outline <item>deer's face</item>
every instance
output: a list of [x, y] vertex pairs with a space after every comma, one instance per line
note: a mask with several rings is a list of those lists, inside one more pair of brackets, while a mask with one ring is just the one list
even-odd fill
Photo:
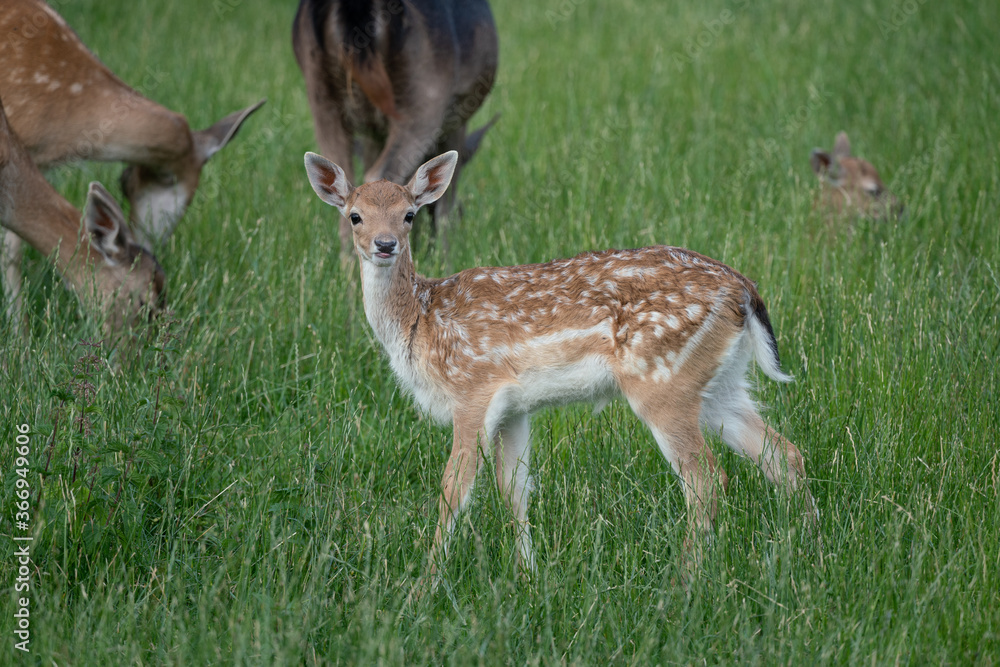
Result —
[[817, 149], [812, 152], [810, 162], [821, 183], [821, 190], [816, 206], [832, 216], [857, 215], [875, 220], [886, 220], [900, 217], [904, 208], [895, 195], [886, 188], [876, 169], [870, 162], [851, 155], [850, 144], [846, 134], [839, 133], [832, 153]]
[[392, 266], [400, 253], [408, 250], [408, 237], [418, 208], [412, 195], [405, 187], [383, 180], [363, 185], [353, 191], [346, 206], [347, 218], [351, 224], [355, 249], [360, 259], [378, 266]]
[[101, 185], [95, 182], [91, 184], [83, 214], [85, 228], [90, 238], [90, 245], [98, 255], [97, 278], [99, 294], [103, 295], [106, 333], [111, 336], [128, 328], [144, 319], [149, 319], [162, 308], [164, 296], [165, 273], [153, 255], [136, 241], [117, 203]]
[[450, 151], [429, 161], [420, 167], [405, 187], [383, 180], [365, 184], [357, 188], [351, 186], [341, 168], [320, 155], [308, 152], [305, 156], [305, 164], [308, 177], [314, 190], [323, 201], [337, 208], [351, 223], [355, 249], [362, 261], [381, 267], [392, 267], [400, 254], [409, 252], [408, 238], [414, 216], [421, 207], [434, 202], [445, 192], [452, 178], [458, 159], [458, 152]]
[[113, 297], [104, 303], [106, 332], [109, 336], [119, 333], [145, 321], [151, 320], [162, 308], [165, 295], [165, 275], [162, 268], [153, 256], [144, 249], [133, 244], [129, 249], [131, 258], [120, 263], [108, 264], [102, 268], [103, 280], [117, 287]]

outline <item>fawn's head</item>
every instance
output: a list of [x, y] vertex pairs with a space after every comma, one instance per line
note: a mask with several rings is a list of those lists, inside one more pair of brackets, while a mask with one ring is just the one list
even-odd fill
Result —
[[443, 195], [451, 181], [458, 161], [458, 152], [450, 151], [427, 162], [420, 167], [406, 186], [382, 180], [353, 187], [340, 167], [320, 155], [308, 151], [305, 155], [305, 166], [310, 183], [321, 200], [335, 207], [351, 222], [355, 249], [362, 261], [378, 266], [392, 266], [399, 254], [409, 251], [408, 238], [414, 217], [420, 208], [437, 200]]
[[100, 256], [102, 261], [97, 268], [96, 280], [99, 293], [104, 294], [105, 328], [109, 335], [120, 332], [146, 317], [151, 317], [161, 309], [164, 297], [165, 273], [153, 255], [136, 242], [117, 203], [100, 183], [92, 182], [82, 216], [91, 246]]
[[852, 156], [850, 142], [846, 133], [840, 132], [836, 138], [832, 154], [820, 149], [814, 149], [811, 154], [810, 161], [814, 171], [820, 179], [822, 189], [817, 203], [826, 213], [834, 215], [858, 215], [875, 220], [881, 220], [900, 217], [903, 207], [893, 193], [886, 189], [875, 167], [868, 161]]

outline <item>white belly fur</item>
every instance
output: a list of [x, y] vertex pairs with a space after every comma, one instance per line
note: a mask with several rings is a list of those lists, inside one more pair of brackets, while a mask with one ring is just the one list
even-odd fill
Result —
[[503, 423], [512, 416], [529, 415], [543, 408], [579, 402], [596, 404], [601, 407], [618, 395], [618, 388], [608, 364], [602, 356], [592, 355], [573, 363], [556, 367], [531, 368], [521, 373], [516, 382], [505, 385], [496, 392], [487, 409], [485, 424], [488, 436], [492, 438]]

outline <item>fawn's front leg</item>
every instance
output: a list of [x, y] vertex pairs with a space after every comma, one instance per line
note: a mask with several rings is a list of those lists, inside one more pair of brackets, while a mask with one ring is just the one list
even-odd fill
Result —
[[454, 419], [453, 447], [442, 478], [442, 488], [439, 503], [439, 519], [429, 557], [429, 575], [432, 580], [432, 587], [437, 585], [439, 562], [446, 556], [448, 543], [454, 528], [456, 518], [468, 502], [478, 469], [482, 461], [480, 446], [487, 442], [482, 413], [470, 414], [463, 412], [456, 412]]

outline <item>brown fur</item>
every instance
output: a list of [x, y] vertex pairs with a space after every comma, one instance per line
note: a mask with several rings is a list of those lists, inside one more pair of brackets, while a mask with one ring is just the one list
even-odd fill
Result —
[[[130, 204], [130, 215], [139, 242], [149, 249], [166, 241], [193, 198], [205, 162], [231, 140], [245, 120], [262, 102], [227, 116], [208, 129], [192, 132], [185, 117], [144, 97], [122, 81], [89, 51], [61, 16], [41, 0], [4, 0], [0, 5], [0, 94], [10, 123], [36, 164], [42, 169], [73, 160], [123, 161], [129, 164], [121, 178], [122, 189]], [[22, 318], [18, 310], [22, 254], [21, 239], [13, 233], [5, 233], [2, 259], [7, 297], [16, 306], [10, 311], [15, 319]]]
[[811, 165], [820, 180], [820, 188], [813, 207], [829, 218], [839, 218], [860, 216], [876, 220], [895, 219], [902, 214], [903, 208], [894, 194], [886, 189], [876, 169], [871, 163], [852, 155], [847, 133], [841, 132], [837, 136], [833, 150], [829, 153], [820, 149], [814, 149], [810, 158]]
[[172, 232], [176, 219], [161, 223], [142, 220], [136, 199], [166, 181], [178, 186], [180, 195], [179, 209], [170, 215], [178, 219], [194, 195], [205, 161], [233, 137], [241, 124], [261, 103], [228, 116], [213, 127], [192, 133], [185, 117], [146, 98], [122, 81], [92, 54], [59, 14], [39, 0], [4, 0], [0, 14], [0, 76], [0, 93], [10, 122], [37, 165], [43, 169], [59, 163], [80, 159], [127, 162], [136, 167], [124, 177], [124, 189], [132, 204], [133, 221], [145, 236], [162, 242]]
[[94, 303], [104, 309], [106, 333], [111, 336], [121, 331], [142, 315], [157, 311], [164, 287], [163, 271], [152, 255], [135, 243], [117, 204], [100, 184], [92, 182], [84, 218], [87, 225], [80, 227], [81, 214], [48, 184], [11, 128], [0, 103], [0, 223], [20, 236], [44, 255], [53, 257], [57, 268], [85, 304]]

